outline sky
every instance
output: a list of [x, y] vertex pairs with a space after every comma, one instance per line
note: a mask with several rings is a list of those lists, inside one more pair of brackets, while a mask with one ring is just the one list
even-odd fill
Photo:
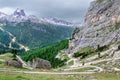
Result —
[[35, 15], [40, 18], [42, 17], [42, 18], [46, 17], [44, 18], [49, 18], [53, 17], [58, 18], [69, 21], [74, 23], [81, 24], [83, 22], [84, 18], [85, 15], [89, 6], [91, 1], [94, 1], [92, 0], [0, 0], [0, 11], [5, 13], [8, 14], [12, 14], [17, 8], [21, 9], [25, 9], [24, 10], [27, 15]]

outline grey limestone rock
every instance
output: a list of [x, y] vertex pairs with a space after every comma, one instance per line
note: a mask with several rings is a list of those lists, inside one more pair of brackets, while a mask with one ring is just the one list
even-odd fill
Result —
[[37, 58], [33, 60], [32, 65], [33, 68], [44, 69], [50, 69], [51, 67], [51, 65], [49, 61], [38, 58]]
[[84, 47], [91, 46], [96, 48], [98, 44], [99, 45], [102, 46], [107, 45], [114, 42], [119, 41], [120, 41], [120, 0], [104, 0], [101, 2], [93, 1], [91, 4], [85, 17], [85, 20], [84, 27], [82, 27], [79, 31], [79, 32], [73, 34], [75, 35], [72, 35], [72, 38], [69, 43], [70, 43], [68, 51], [69, 53], [73, 53], [79, 50]]
[[22, 63], [17, 59], [9, 58], [11, 59], [6, 60], [5, 63], [6, 65], [16, 67], [22, 68]]

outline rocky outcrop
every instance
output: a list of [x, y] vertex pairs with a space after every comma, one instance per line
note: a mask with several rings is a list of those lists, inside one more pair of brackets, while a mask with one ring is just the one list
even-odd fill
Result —
[[[92, 2], [90, 7], [89, 8], [85, 18], [85, 26], [89, 27], [92, 26], [99, 26], [104, 25], [102, 26], [107, 26], [114, 24], [118, 22], [120, 22], [120, 7], [119, 9], [120, 5], [120, 0], [103, 0], [102, 2], [94, 1]], [[109, 22], [109, 25], [108, 24]]]
[[22, 63], [17, 59], [13, 59], [12, 58], [8, 59], [5, 63], [6, 65], [16, 67], [22, 68]]
[[77, 33], [76, 31], [72, 37], [72, 40], [70, 40], [70, 43], [68, 51], [69, 53], [73, 53], [79, 50], [84, 47], [89, 46], [95, 47], [96, 49], [97, 45], [104, 46], [102, 45], [107, 45], [111, 43], [113, 43], [117, 41], [120, 41], [120, 0], [101, 0], [103, 1], [98, 2], [100, 1], [93, 1], [91, 4], [85, 17], [85, 22], [84, 27], [82, 27]]
[[25, 16], [26, 16], [26, 15], [23, 9], [18, 9], [17, 7], [17, 9], [14, 13], [14, 15], [18, 17]]
[[37, 58], [33, 59], [33, 61], [31, 62], [29, 61], [27, 65], [18, 55], [16, 58], [17, 59], [11, 58], [10, 57], [7, 61], [6, 59], [5, 64], [8, 66], [18, 67], [21, 68], [34, 69], [32, 68], [37, 69], [35, 68], [42, 69], [51, 69], [51, 65], [49, 61], [43, 59]]
[[51, 67], [51, 65], [49, 61], [38, 58], [36, 58], [36, 60], [35, 58], [31, 64], [33, 68], [44, 69], [50, 69]]

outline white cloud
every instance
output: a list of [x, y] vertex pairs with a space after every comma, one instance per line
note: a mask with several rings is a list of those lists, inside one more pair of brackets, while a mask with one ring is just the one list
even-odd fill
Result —
[[6, 14], [12, 14], [13, 13], [15, 9], [13, 8], [7, 7], [3, 7], [5, 8], [0, 8], [0, 11]]
[[69, 21], [69, 20], [74, 22], [76, 23], [80, 23], [84, 21], [84, 17], [86, 13], [91, 1], [94, 1], [92, 0], [0, 0], [0, 11], [5, 12], [3, 13], [9, 14], [13, 13], [16, 9], [17, 8], [19, 8], [24, 9], [26, 14], [35, 15], [39, 17], [56, 17], [64, 19]]

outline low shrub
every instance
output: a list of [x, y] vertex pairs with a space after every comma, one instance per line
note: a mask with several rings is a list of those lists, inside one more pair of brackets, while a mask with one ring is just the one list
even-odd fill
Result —
[[108, 49], [108, 45], [100, 46], [98, 44], [97, 51], [100, 52], [104, 51]]
[[86, 47], [79, 50], [79, 51], [73, 54], [73, 57], [78, 58], [76, 57], [81, 57], [81, 59], [82, 59], [88, 56], [89, 54], [94, 53], [95, 53], [96, 50], [94, 48], [90, 47]]
[[120, 28], [120, 23], [116, 23], [115, 26], [115, 28], [116, 30]]
[[120, 44], [118, 47], [118, 50], [120, 50]]

